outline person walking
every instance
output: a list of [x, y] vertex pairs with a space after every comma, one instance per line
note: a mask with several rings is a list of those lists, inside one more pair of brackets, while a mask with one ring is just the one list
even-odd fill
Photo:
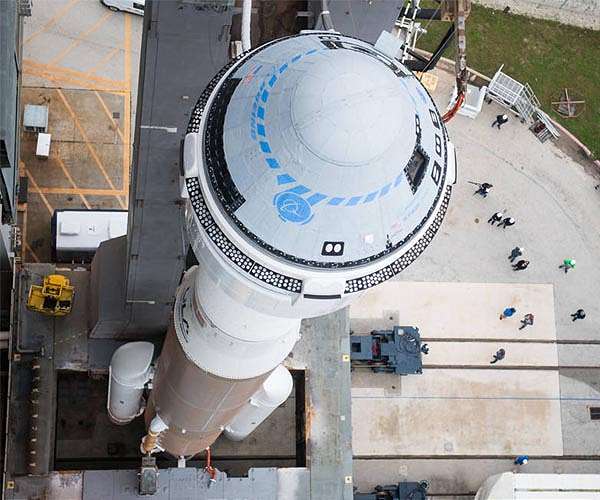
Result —
[[527, 260], [522, 259], [512, 266], [514, 271], [523, 270], [525, 270], [528, 266], [530, 262]]
[[498, 226], [499, 227], [505, 228], [511, 226], [515, 224], [515, 219], [511, 217], [507, 217], [503, 219]]
[[520, 330], [524, 329], [525, 328], [534, 324], [534, 315], [531, 313], [527, 313], [521, 321], [521, 325], [519, 329]]
[[502, 348], [501, 347], [493, 356], [493, 358], [491, 362], [490, 360], [490, 364], [495, 364], [495, 363], [504, 359], [506, 354], [504, 349]]
[[586, 314], [584, 310], [582, 309], [578, 309], [576, 312], [571, 314], [572, 320], [573, 322], [579, 319], [584, 319], [586, 316]]
[[569, 258], [567, 258], [563, 260], [563, 264], [559, 266], [559, 269], [564, 268], [565, 275], [570, 269], [575, 269], [576, 262], [575, 259]]
[[529, 460], [529, 456], [525, 455], [520, 455], [515, 458], [514, 463], [516, 465], [525, 465], [527, 464]]
[[492, 124], [492, 129], [496, 124], [499, 130], [501, 127], [501, 125], [505, 124], [509, 119], [507, 115], [505, 114], [501, 114], [503, 115], [497, 115], [497, 116], [495, 120]]
[[488, 220], [488, 224], [489, 222], [492, 226], [493, 225], [497, 222], [499, 222], [501, 221], [503, 217], [503, 213], [501, 212], [495, 212]]
[[501, 314], [499, 318], [501, 320], [505, 319], [503, 318], [508, 318], [515, 314], [516, 313], [516, 309], [513, 307], [508, 307], [510, 308], [505, 308], [503, 312]]
[[486, 198], [490, 191], [493, 186], [492, 184], [485, 182], [480, 184], [479, 183], [479, 187], [475, 194], [479, 194], [484, 198]]
[[511, 253], [508, 258], [511, 262], [514, 262], [516, 258], [522, 256], [524, 252], [524, 249], [521, 247], [514, 247], [516, 248], [512, 249]]

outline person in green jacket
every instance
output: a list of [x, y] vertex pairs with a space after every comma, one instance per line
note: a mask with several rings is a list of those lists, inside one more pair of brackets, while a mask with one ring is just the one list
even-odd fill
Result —
[[566, 258], [565, 260], [564, 258], [563, 264], [558, 268], [563, 268], [565, 273], [567, 273], [569, 269], [574, 269], [576, 264], [576, 263], [575, 259], [570, 258]]

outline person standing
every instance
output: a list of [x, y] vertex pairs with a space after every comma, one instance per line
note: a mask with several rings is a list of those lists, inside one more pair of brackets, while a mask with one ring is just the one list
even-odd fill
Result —
[[522, 256], [524, 252], [524, 249], [520, 247], [515, 247], [511, 252], [510, 256], [508, 258], [511, 262], [515, 262], [513, 261], [518, 257]]
[[529, 460], [529, 456], [525, 455], [520, 455], [515, 458], [514, 463], [516, 465], [525, 465], [527, 464]]
[[523, 260], [519, 260], [516, 264], [513, 264], [513, 270], [517, 271], [520, 270], [525, 270], [528, 266], [530, 262], [527, 260], [521, 259]]
[[499, 319], [502, 320], [505, 318], [509, 318], [510, 317], [516, 313], [516, 309], [513, 307], [508, 307], [510, 308], [505, 308], [503, 312], [501, 314]]
[[504, 359], [506, 354], [504, 349], [502, 348], [501, 347], [493, 356], [493, 358], [491, 362], [490, 360], [490, 364], [495, 364], [495, 363]]
[[503, 219], [498, 226], [498, 227], [502, 227], [505, 228], [514, 225], [516, 221], [515, 220], [515, 219], [511, 217], [507, 217]]
[[503, 115], [497, 115], [496, 119], [495, 120], [492, 124], [491, 126], [494, 127], [496, 124], [499, 130], [500, 129], [502, 125], [508, 122], [509, 117], [505, 114], [501, 114]]
[[527, 313], [521, 321], [521, 327], [518, 329], [521, 330], [529, 326], [534, 324], [534, 315], [531, 313]]
[[558, 268], [564, 268], [565, 275], [570, 269], [575, 269], [576, 262], [575, 259], [569, 258], [567, 258], [563, 260], [563, 264]]
[[503, 217], [503, 213], [501, 212], [495, 212], [488, 220], [488, 224], [489, 222], [492, 226], [493, 225], [497, 222], [499, 222], [501, 221]]
[[586, 314], [584, 310], [582, 309], [578, 309], [575, 313], [571, 314], [572, 320], [573, 322], [579, 319], [584, 319], [586, 316]]

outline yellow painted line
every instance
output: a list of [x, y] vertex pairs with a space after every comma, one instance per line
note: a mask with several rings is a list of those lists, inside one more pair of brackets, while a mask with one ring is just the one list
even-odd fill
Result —
[[[80, 133], [91, 155], [108, 184], [113, 190], [116, 189], [112, 181], [108, 175], [105, 168], [102, 163], [95, 150], [92, 146], [82, 126], [73, 110], [66, 99], [63, 93], [60, 89], [56, 89], [57, 92], [67, 110], [73, 119], [76, 127]], [[118, 196], [117, 199], [122, 208], [125, 209], [126, 207], [122, 200]]]
[[127, 90], [131, 91], [131, 16], [126, 15], [124, 25], [124, 61], [125, 71], [124, 76]]
[[124, 29], [124, 75], [126, 86], [128, 93], [124, 98], [124, 131], [127, 138], [123, 146], [123, 171], [122, 175], [123, 181], [123, 190], [128, 194], [130, 186], [131, 150], [131, 68], [131, 16], [125, 16]]
[[[123, 95], [125, 91], [122, 91], [114, 89], [110, 89], [98, 88], [98, 84], [88, 82], [81, 80], [74, 79], [66, 77], [56, 77], [49, 73], [41, 72], [29, 69], [24, 69], [23, 74], [30, 75], [37, 77], [42, 78], [57, 85], [57, 87], [63, 88], [67, 85], [73, 85], [75, 89], [96, 90], [117, 95]], [[33, 88], [38, 89], [40, 86], [24, 86], [24, 88]]]
[[74, 70], [66, 67], [41, 63], [30, 59], [24, 59], [23, 64], [24, 70], [36, 70], [47, 73], [55, 77], [55, 78], [64, 76], [66, 77], [88, 81], [101, 83], [108, 87], [117, 87], [117, 90], [128, 90], [126, 87], [126, 82], [98, 76], [87, 72]]
[[35, 32], [30, 35], [25, 39], [24, 44], [31, 42], [32, 40], [55, 24], [71, 10], [79, 0], [72, 0], [60, 10], [43, 25], [39, 30]]
[[79, 195], [104, 196], [121, 196], [125, 194], [122, 190], [103, 189], [75, 188], [51, 187], [40, 187], [31, 190], [34, 192], [44, 194], [58, 194]]
[[55, 65], [62, 60], [62, 59], [83, 42], [86, 41], [89, 36], [100, 28], [113, 14], [113, 12], [109, 10], [99, 19], [89, 29], [84, 32], [80, 33], [77, 39], [71, 43], [56, 56], [47, 64], [51, 65]]
[[114, 119], [111, 112], [108, 108], [105, 102], [97, 91], [93, 91], [99, 101], [105, 113], [115, 128], [120, 138], [122, 143], [125, 144], [125, 140], [123, 134], [120, 129], [118, 125]]
[[41, 198], [48, 211], [51, 216], [53, 215], [54, 211], [52, 207], [48, 201], [45, 195], [41, 192], [39, 187], [38, 185], [29, 171], [28, 169], [27, 172], [27, 176], [29, 180], [33, 186], [33, 191], [40, 195]]
[[40, 260], [36, 253], [35, 253], [27, 242], [25, 242], [23, 246], [31, 255], [35, 261], [35, 262], [40, 263]]
[[117, 47], [115, 47], [110, 51], [91, 68], [88, 71], [89, 75], [90, 74], [96, 73], [106, 65], [121, 49]]
[[79, 192], [77, 186], [74, 181], [62, 159], [62, 158], [58, 157], [54, 157], [63, 171], [69, 182], [74, 189], [78, 191], [77, 193], [84, 205], [88, 210], [91, 208], [87, 200], [83, 194]]

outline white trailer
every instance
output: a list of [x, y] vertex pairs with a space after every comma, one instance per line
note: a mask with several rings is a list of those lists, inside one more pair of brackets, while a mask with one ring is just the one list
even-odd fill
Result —
[[52, 220], [53, 252], [53, 259], [57, 262], [89, 262], [93, 257], [100, 243], [107, 240], [125, 235], [127, 231], [127, 222], [128, 212], [124, 210], [96, 210], [65, 209], [55, 210]]

